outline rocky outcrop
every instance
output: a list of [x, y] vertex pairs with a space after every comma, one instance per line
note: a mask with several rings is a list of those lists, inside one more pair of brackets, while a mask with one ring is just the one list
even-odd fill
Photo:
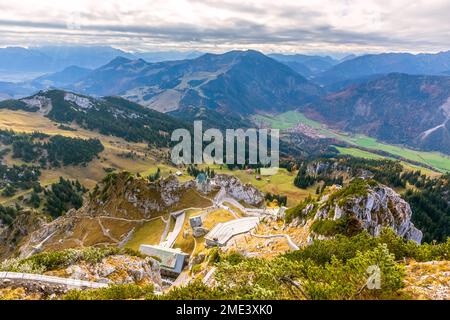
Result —
[[[321, 198], [317, 203], [308, 205], [302, 210], [301, 217], [309, 217], [313, 214], [314, 221], [326, 220], [341, 221], [352, 221], [354, 229], [363, 229], [368, 231], [372, 236], [378, 236], [383, 228], [388, 227], [392, 228], [396, 234], [407, 240], [412, 240], [420, 244], [422, 237], [422, 232], [416, 228], [411, 221], [412, 211], [409, 204], [399, 196], [400, 195], [390, 188], [372, 181], [356, 180], [345, 188], [340, 189], [338, 188]], [[318, 234], [312, 231], [310, 239], [319, 238], [324, 238], [324, 234]], [[292, 223], [298, 224], [300, 219], [298, 219]]]
[[47, 219], [44, 215], [32, 210], [27, 210], [18, 215], [11, 225], [0, 232], [0, 258], [5, 258], [15, 253], [19, 248], [19, 246], [27, 236], [36, 230], [40, 229], [47, 224]]
[[211, 182], [220, 187], [224, 187], [227, 194], [237, 200], [242, 201], [250, 205], [254, 206], [258, 206], [262, 204], [264, 200], [264, 195], [260, 191], [250, 184], [243, 184], [237, 177], [221, 174], [216, 174]]
[[104, 288], [111, 284], [130, 284], [147, 285], [152, 284], [155, 291], [161, 291], [162, 285], [162, 281], [160, 273], [159, 262], [150, 257], [143, 258], [124, 254], [118, 254], [104, 257], [99, 263], [89, 263], [82, 261], [71, 265], [64, 269], [48, 271], [44, 274], [35, 274], [11, 272], [0, 272], [0, 293], [3, 287], [11, 290], [15, 288], [21, 289], [28, 294], [36, 293], [42, 296], [51, 296], [63, 294], [72, 289], [76, 289], [80, 290], [89, 289]]
[[119, 217], [138, 218], [150, 218], [162, 212], [167, 212], [170, 208], [179, 202], [184, 192], [193, 187], [188, 183], [182, 185], [174, 175], [159, 180], [155, 182], [150, 182], [146, 179], [134, 177], [128, 173], [121, 173], [112, 175], [106, 178], [99, 188], [94, 191], [94, 195], [87, 208], [88, 214], [93, 215], [98, 215], [99, 211], [103, 215]]
[[104, 258], [100, 263], [93, 264], [81, 263], [70, 266], [62, 271], [65, 277], [81, 280], [88, 281], [111, 284], [128, 284], [132, 283], [145, 284], [153, 284], [156, 290], [160, 290], [162, 285], [162, 281], [160, 273], [159, 263], [154, 259], [150, 257], [143, 258], [126, 255], [115, 255]]
[[22, 228], [27, 231], [22, 232], [21, 242], [13, 241], [12, 232], [18, 228], [3, 232], [1, 235], [5, 240], [1, 242], [10, 246], [11, 250], [0, 247], [0, 251], [4, 253], [4, 259], [13, 254], [23, 258], [41, 251], [56, 250], [83, 246], [108, 245], [121, 245], [131, 233], [143, 223], [164, 213], [173, 211], [187, 192], [196, 186], [191, 182], [181, 183], [173, 175], [155, 182], [150, 182], [146, 179], [132, 176], [128, 172], [109, 175], [99, 186], [94, 189], [90, 198], [85, 200], [83, 207], [77, 210], [70, 210], [64, 215], [50, 222], [35, 223], [32, 228]]
[[194, 238], [199, 238], [205, 236], [209, 231], [209, 229], [202, 227], [196, 227], [194, 228], [193, 229], [192, 234]]
[[406, 272], [404, 292], [415, 299], [440, 300], [450, 300], [450, 261], [446, 260], [442, 261], [437, 261], [421, 262], [409, 261], [406, 266], [405, 270]]

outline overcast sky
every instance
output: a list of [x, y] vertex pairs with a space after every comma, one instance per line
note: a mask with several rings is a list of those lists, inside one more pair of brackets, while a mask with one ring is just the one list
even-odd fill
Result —
[[0, 0], [0, 47], [12, 45], [29, 46], [48, 44], [99, 44], [110, 45], [131, 51], [146, 50], [195, 49], [205, 51], [222, 51], [233, 49], [251, 48], [267, 52], [353, 52], [358, 53], [388, 51], [433, 52], [450, 49], [450, 0], [444, 0], [377, 0], [227, 0], [223, 1], [205, 0], [121, 0], [72, 1], [33, 0]]

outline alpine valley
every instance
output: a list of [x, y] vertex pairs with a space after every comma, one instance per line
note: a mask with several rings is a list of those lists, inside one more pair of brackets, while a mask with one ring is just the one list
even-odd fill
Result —
[[[349, 55], [340, 59], [331, 56], [271, 53], [249, 50], [208, 53], [195, 51], [130, 52], [106, 46], [0, 47], [0, 99], [0, 299], [431, 299], [450, 299], [450, 52], [420, 54], [396, 53]], [[202, 121], [203, 129], [271, 128], [280, 130], [280, 167], [275, 175], [266, 175], [263, 164], [177, 165], [171, 161], [171, 133], [178, 128], [192, 132], [194, 121]], [[373, 291], [367, 277], [375, 265], [381, 278], [381, 286]]]

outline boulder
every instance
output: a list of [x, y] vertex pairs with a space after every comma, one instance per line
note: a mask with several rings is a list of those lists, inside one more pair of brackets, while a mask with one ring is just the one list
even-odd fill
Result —
[[197, 238], [205, 236], [209, 231], [207, 228], [201, 227], [197, 227], [193, 229], [193, 237]]

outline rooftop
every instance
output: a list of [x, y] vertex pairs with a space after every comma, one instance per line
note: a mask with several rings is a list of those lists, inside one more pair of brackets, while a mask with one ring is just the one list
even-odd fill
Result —
[[214, 242], [215, 243], [221, 246], [225, 245], [230, 239], [236, 235], [248, 232], [253, 229], [258, 225], [259, 221], [259, 217], [247, 217], [229, 221], [224, 223], [219, 223], [205, 236], [205, 240], [210, 243]]
[[151, 256], [155, 256], [161, 260], [161, 267], [165, 267], [171, 269], [177, 269], [177, 262], [181, 260], [184, 262], [184, 260], [188, 255], [180, 250], [179, 248], [176, 249], [164, 247], [157, 245], [146, 245], [144, 244], [140, 246], [139, 251], [144, 254]]

